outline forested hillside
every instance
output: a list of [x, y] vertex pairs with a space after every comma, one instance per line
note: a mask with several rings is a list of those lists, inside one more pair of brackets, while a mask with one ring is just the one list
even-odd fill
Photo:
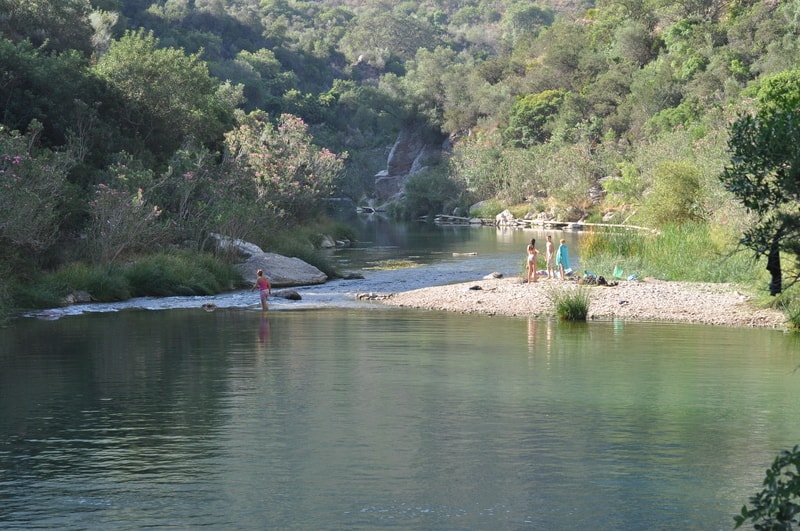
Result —
[[267, 244], [271, 232], [318, 217], [326, 197], [370, 198], [375, 174], [385, 167], [388, 150], [404, 127], [420, 127], [445, 149], [405, 183], [405, 199], [393, 211], [406, 216], [465, 210], [478, 201], [564, 219], [625, 220], [657, 225], [688, 220], [739, 227], [744, 217], [717, 179], [728, 159], [726, 143], [730, 120], [751, 109], [761, 80], [796, 66], [800, 1], [708, 0], [553, 1], [536, 3], [522, 0], [381, 1], [207, 0], [0, 0], [0, 151], [0, 262], [7, 273], [53, 268], [77, 260], [103, 264], [182, 241], [201, 248], [210, 230]]

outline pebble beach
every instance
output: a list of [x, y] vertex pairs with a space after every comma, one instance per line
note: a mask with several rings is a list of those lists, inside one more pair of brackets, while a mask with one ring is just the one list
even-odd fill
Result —
[[552, 297], [555, 290], [587, 290], [589, 297], [588, 319], [622, 319], [628, 321], [659, 321], [745, 327], [787, 328], [787, 317], [778, 310], [757, 305], [752, 296], [744, 293], [736, 285], [723, 283], [703, 283], [664, 281], [652, 278], [619, 282], [616, 286], [582, 285], [575, 281], [543, 278], [529, 284], [519, 277], [509, 278], [489, 279], [431, 287], [389, 294], [379, 297], [384, 304], [402, 307], [489, 315], [537, 317], [556, 316]]

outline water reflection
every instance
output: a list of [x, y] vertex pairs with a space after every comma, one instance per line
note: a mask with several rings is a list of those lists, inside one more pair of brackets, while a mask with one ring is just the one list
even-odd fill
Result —
[[262, 349], [265, 345], [270, 332], [270, 325], [269, 320], [266, 313], [262, 312], [258, 333], [259, 345]]
[[544, 319], [533, 317], [528, 317], [527, 322], [528, 352], [533, 355], [538, 350], [544, 353], [548, 359], [552, 355], [554, 327], [558, 325], [555, 319], [549, 318]]
[[334, 528], [591, 529], [692, 529], [729, 529], [731, 516], [760, 483], [764, 469], [777, 451], [800, 440], [796, 418], [800, 385], [797, 341], [774, 331], [638, 323], [592, 322], [575, 326], [555, 320], [518, 319], [397, 310], [384, 311], [336, 309], [293, 312], [220, 309], [208, 313], [199, 309], [164, 312], [122, 312], [49, 321], [28, 320], [0, 333], [0, 527], [37, 527], [117, 529], [136, 527]]

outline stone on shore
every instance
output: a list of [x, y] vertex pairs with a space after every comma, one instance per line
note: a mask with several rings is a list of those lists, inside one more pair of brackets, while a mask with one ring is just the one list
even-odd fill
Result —
[[270, 281], [273, 287], [289, 287], [321, 284], [327, 281], [327, 275], [315, 267], [298, 258], [284, 256], [273, 253], [262, 253], [252, 256], [242, 263], [236, 264], [236, 268], [242, 275], [244, 279], [250, 282], [255, 282], [257, 269], [262, 269]]
[[288, 257], [273, 253], [266, 253], [258, 246], [252, 243], [230, 238], [216, 233], [209, 234], [215, 241], [218, 248], [228, 251], [232, 250], [246, 260], [235, 266], [246, 281], [254, 283], [256, 279], [256, 273], [260, 268], [269, 279], [273, 287], [289, 287], [322, 284], [328, 280], [327, 275], [314, 266], [296, 257]]

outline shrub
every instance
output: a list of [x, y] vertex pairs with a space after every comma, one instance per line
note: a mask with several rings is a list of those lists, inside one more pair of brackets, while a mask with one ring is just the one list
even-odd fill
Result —
[[752, 508], [748, 509], [746, 505], [742, 507], [740, 515], [734, 516], [735, 528], [739, 528], [748, 520], [752, 522], [754, 529], [761, 531], [780, 531], [793, 529], [793, 524], [800, 524], [800, 446], [796, 446], [790, 451], [783, 450], [775, 459], [772, 465], [766, 472], [762, 490], [750, 498]]
[[576, 289], [553, 288], [549, 290], [546, 295], [550, 301], [554, 304], [557, 316], [564, 321], [585, 321], [587, 317], [590, 303], [590, 297], [588, 289], [580, 287]]
[[124, 275], [130, 286], [131, 296], [179, 296], [212, 295], [229, 289], [242, 282], [240, 276], [230, 267], [208, 255], [181, 251], [171, 251], [152, 255], [141, 258], [133, 263], [125, 270]]
[[60, 285], [51, 288], [54, 293], [62, 292], [65, 296], [68, 292], [81, 291], [88, 291], [96, 301], [106, 302], [124, 300], [131, 296], [128, 282], [124, 275], [120, 266], [113, 264], [106, 264], [93, 267], [86, 264], [76, 262], [66, 266], [55, 275], [59, 280]]
[[691, 162], [682, 161], [680, 162], [663, 162], [654, 168], [652, 193], [646, 198], [644, 217], [652, 224], [659, 227], [669, 223], [679, 223], [701, 220], [704, 216], [701, 204], [700, 170]]

